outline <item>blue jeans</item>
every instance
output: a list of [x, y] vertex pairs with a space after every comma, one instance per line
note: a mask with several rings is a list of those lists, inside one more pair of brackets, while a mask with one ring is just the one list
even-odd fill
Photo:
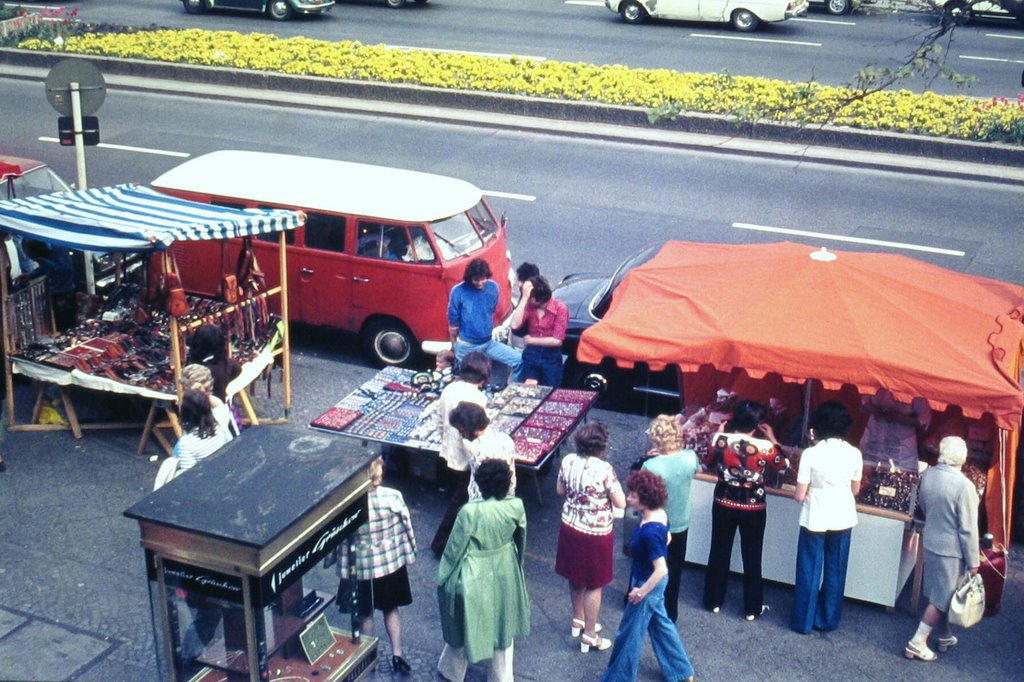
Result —
[[852, 529], [836, 531], [812, 532], [801, 526], [798, 545], [794, 602], [791, 620], [792, 629], [805, 635], [813, 628], [820, 630], [833, 630], [837, 628], [841, 616]]
[[562, 347], [547, 347], [527, 345], [523, 351], [522, 356], [522, 366], [518, 380], [535, 379], [539, 384], [545, 386], [558, 387], [562, 384], [563, 372]]
[[[607, 668], [601, 682], [633, 682], [637, 680], [645, 630], [649, 633], [653, 649], [663, 678], [669, 682], [682, 681], [694, 674], [694, 670], [680, 639], [678, 631], [666, 613], [664, 595], [667, 581], [665, 577], [637, 606], [627, 602], [618, 630]], [[630, 588], [640, 585], [642, 581], [631, 580]]]
[[519, 351], [506, 344], [494, 340], [473, 344], [460, 340], [456, 342], [454, 349], [457, 359], [461, 363], [467, 354], [473, 351], [479, 351], [483, 352], [494, 361], [507, 365], [510, 369], [510, 376], [517, 380], [522, 366], [522, 357]]

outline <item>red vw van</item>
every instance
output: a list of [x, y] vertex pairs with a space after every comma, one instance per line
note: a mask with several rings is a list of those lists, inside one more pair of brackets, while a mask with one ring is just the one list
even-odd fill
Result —
[[[241, 151], [219, 151], [192, 159], [161, 175], [152, 184], [156, 189], [185, 199], [238, 208], [272, 207], [304, 210], [307, 220], [304, 227], [288, 234], [287, 260], [290, 316], [292, 320], [359, 333], [370, 356], [379, 364], [409, 364], [422, 351], [434, 352], [448, 345], [446, 310], [449, 290], [460, 281], [469, 262], [476, 257], [487, 260], [501, 291], [495, 324], [505, 321], [511, 313], [512, 274], [505, 219], [496, 217], [478, 188], [467, 182], [443, 176], [372, 165], [290, 155]], [[233, 271], [240, 246], [236, 242], [222, 251], [202, 242], [183, 242], [173, 247], [185, 287], [200, 294], [216, 295], [221, 275]], [[272, 287], [280, 282], [276, 233], [266, 242], [255, 241], [256, 256]]]

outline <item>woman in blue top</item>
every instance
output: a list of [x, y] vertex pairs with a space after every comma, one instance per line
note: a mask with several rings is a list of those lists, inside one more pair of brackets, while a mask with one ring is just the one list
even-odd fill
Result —
[[669, 536], [668, 519], [663, 507], [667, 499], [667, 492], [662, 478], [649, 471], [632, 471], [627, 480], [629, 491], [627, 502], [642, 518], [631, 539], [632, 567], [626, 606], [618, 630], [608, 667], [601, 682], [633, 682], [637, 679], [645, 628], [650, 635], [652, 645], [663, 678], [672, 682], [693, 681], [694, 671], [675, 626], [666, 613], [664, 596], [668, 572], [666, 559]]

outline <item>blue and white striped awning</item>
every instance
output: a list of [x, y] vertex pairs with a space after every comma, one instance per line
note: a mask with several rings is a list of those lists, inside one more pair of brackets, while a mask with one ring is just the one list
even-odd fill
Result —
[[0, 202], [0, 230], [74, 249], [105, 252], [165, 250], [177, 240], [213, 240], [269, 233], [298, 228], [305, 222], [302, 212], [279, 209], [235, 209], [188, 201], [166, 195], [146, 187], [126, 184], [110, 187], [34, 196]]

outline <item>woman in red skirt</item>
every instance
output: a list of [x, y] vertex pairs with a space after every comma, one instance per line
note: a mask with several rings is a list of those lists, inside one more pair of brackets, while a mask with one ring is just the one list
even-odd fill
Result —
[[602, 422], [593, 421], [580, 427], [575, 436], [577, 453], [567, 455], [562, 462], [557, 482], [557, 493], [565, 497], [562, 513], [556, 558], [556, 572], [569, 581], [573, 614], [571, 634], [580, 638], [580, 650], [585, 653], [592, 647], [602, 652], [611, 647], [611, 640], [598, 636], [601, 626], [598, 622], [603, 587], [613, 580], [613, 509], [625, 509], [625, 496], [612, 466], [603, 459], [608, 447], [608, 430]]

